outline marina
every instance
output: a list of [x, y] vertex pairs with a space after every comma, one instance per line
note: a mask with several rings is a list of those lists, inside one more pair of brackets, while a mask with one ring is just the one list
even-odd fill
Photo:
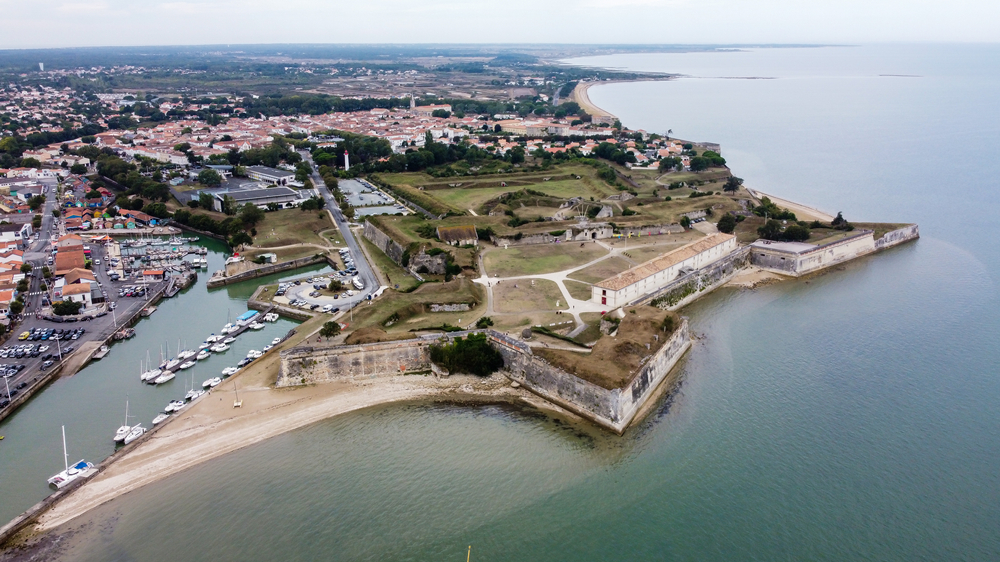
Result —
[[[0, 432], [5, 438], [0, 456], [0, 470], [5, 473], [4, 501], [0, 503], [0, 519], [9, 520], [50, 494], [49, 487], [31, 481], [30, 474], [51, 473], [47, 468], [62, 463], [58, 455], [48, 455], [49, 450], [37, 451], [34, 442], [46, 434], [59, 435], [59, 421], [74, 419], [71, 448], [96, 464], [113, 452], [115, 429], [122, 425], [122, 407], [127, 392], [129, 396], [129, 427], [140, 423], [149, 429], [153, 419], [162, 415], [164, 405], [172, 399], [182, 398], [189, 388], [191, 375], [198, 381], [220, 375], [221, 370], [232, 367], [250, 349], [259, 349], [278, 335], [285, 335], [297, 322], [275, 317], [273, 327], [258, 331], [241, 328], [229, 348], [238, 355], [232, 359], [211, 356], [198, 361], [179, 376], [173, 373], [158, 385], [150, 386], [139, 376], [151, 375], [154, 380], [164, 375], [157, 368], [160, 348], [169, 340], [172, 351], [176, 352], [176, 341], [192, 334], [217, 335], [230, 310], [246, 310], [246, 302], [261, 281], [230, 285], [222, 289], [206, 290], [204, 275], [190, 289], [175, 299], [163, 300], [146, 308], [156, 310], [155, 314], [137, 315], [136, 324], [113, 333], [109, 353], [100, 360], [86, 365], [75, 376], [56, 379], [0, 423]], [[226, 256], [224, 245], [207, 238], [204, 243], [209, 263], [220, 268]], [[303, 271], [326, 272], [328, 267], [316, 266], [263, 278], [263, 282], [301, 275]], [[198, 310], [199, 314], [191, 315], [189, 310]], [[120, 325], [128, 320], [119, 316]], [[61, 412], [54, 418], [50, 412]], [[155, 427], [162, 426], [162, 418]]]

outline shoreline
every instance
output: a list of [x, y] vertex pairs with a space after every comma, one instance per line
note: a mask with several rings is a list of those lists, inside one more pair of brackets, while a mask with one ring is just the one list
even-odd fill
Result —
[[213, 391], [173, 419], [134, 449], [126, 453], [44, 511], [22, 533], [35, 535], [47, 533], [118, 497], [213, 459], [276, 436], [337, 416], [375, 406], [413, 401], [507, 403], [526, 405], [563, 417], [576, 418], [573, 414], [547, 403], [523, 388], [511, 388], [509, 379], [500, 372], [486, 378], [462, 374], [440, 379], [411, 375], [361, 381], [336, 382], [285, 389], [250, 386], [241, 389], [242, 408], [235, 410], [229, 403], [233, 398], [232, 385]]

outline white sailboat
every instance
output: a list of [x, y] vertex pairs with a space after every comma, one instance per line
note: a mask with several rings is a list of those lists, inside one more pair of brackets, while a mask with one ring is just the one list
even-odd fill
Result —
[[213, 388], [222, 382], [222, 379], [219, 377], [213, 377], [203, 382], [203, 388]]
[[140, 425], [135, 425], [130, 431], [124, 440], [124, 446], [129, 444], [143, 435], [147, 430]]
[[123, 441], [128, 434], [131, 428], [128, 424], [128, 396], [126, 399], [125, 420], [125, 424], [119, 427], [114, 438], [114, 442], [118, 443]]
[[72, 466], [68, 465], [68, 454], [66, 446], [65, 430], [65, 426], [62, 426], [62, 437], [64, 453], [64, 471], [56, 474], [48, 479], [49, 485], [59, 489], [64, 487], [81, 476], [87, 476], [94, 467], [94, 465], [84, 460], [79, 461]]
[[196, 358], [197, 362], [208, 358], [211, 354], [207, 349], [203, 349], [197, 354]]
[[163, 371], [161, 375], [154, 379], [154, 384], [159, 385], [168, 382], [174, 378], [175, 378], [175, 373], [172, 371], [166, 370], [168, 371]]
[[169, 413], [161, 413], [155, 417], [152, 421], [152, 425], [157, 425], [165, 420], [169, 417]]

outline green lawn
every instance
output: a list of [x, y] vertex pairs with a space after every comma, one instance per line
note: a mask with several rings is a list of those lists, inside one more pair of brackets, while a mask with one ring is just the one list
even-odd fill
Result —
[[536, 279], [532, 280], [507, 281], [493, 285], [494, 309], [500, 313], [524, 313], [536, 311], [551, 311], [569, 309], [565, 299], [555, 282], [547, 280]]
[[302, 211], [298, 209], [284, 209], [265, 213], [265, 218], [256, 228], [258, 234], [254, 239], [254, 244], [265, 248], [305, 243], [319, 244], [325, 246], [330, 242], [318, 233], [335, 227], [326, 211]]
[[503, 277], [557, 272], [572, 268], [597, 259], [606, 254], [607, 250], [596, 244], [581, 244], [570, 242], [566, 243], [519, 246], [507, 248], [490, 248], [484, 255], [484, 262], [488, 275]]
[[590, 284], [567, 279], [563, 281], [566, 288], [572, 297], [581, 300], [589, 300], [592, 295], [592, 290]]
[[[443, 323], [455, 324], [461, 318], [463, 325], [474, 321], [485, 312], [485, 290], [468, 279], [457, 279], [447, 283], [427, 283], [408, 293], [389, 290], [368, 305], [359, 306], [354, 312], [353, 323], [350, 330], [372, 326], [384, 329], [388, 332], [403, 332], [437, 326]], [[458, 313], [445, 313], [415, 312], [421, 305], [459, 303], [480, 303], [470, 311]], [[401, 319], [387, 328], [383, 324], [395, 313]], [[345, 317], [340, 320], [347, 323], [349, 317]]]

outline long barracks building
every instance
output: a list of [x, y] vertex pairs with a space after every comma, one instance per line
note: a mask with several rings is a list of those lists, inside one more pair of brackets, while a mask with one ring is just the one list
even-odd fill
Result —
[[681, 275], [704, 267], [729, 255], [738, 248], [737, 238], [731, 234], [716, 233], [659, 256], [596, 284], [592, 288], [592, 301], [613, 308], [626, 305], [667, 285]]

